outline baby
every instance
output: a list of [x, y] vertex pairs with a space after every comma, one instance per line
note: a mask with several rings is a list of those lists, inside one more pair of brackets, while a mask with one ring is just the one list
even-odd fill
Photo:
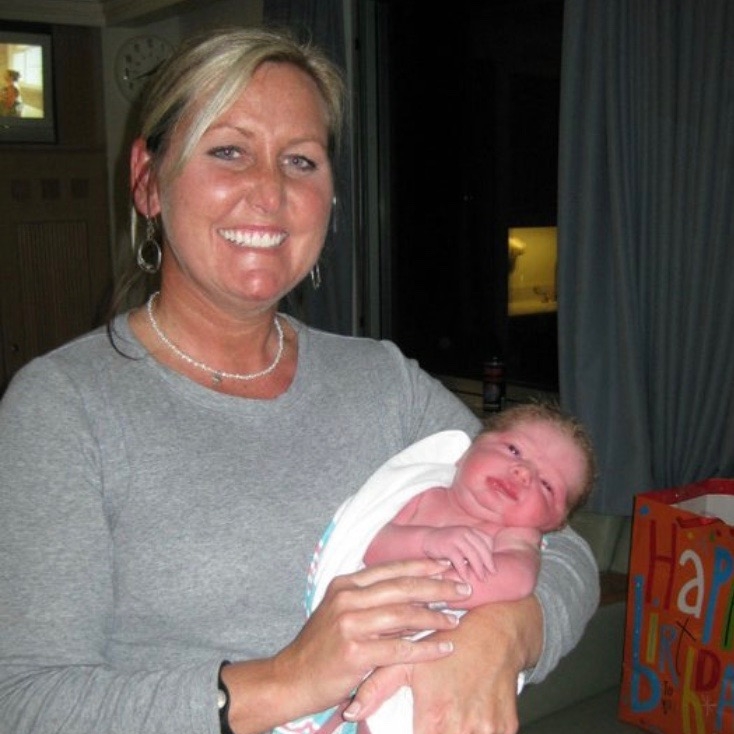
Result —
[[451, 561], [453, 575], [472, 586], [472, 594], [462, 608], [466, 609], [489, 602], [522, 598], [533, 592], [539, 568], [542, 533], [561, 528], [572, 512], [585, 502], [594, 482], [596, 462], [590, 439], [579, 422], [551, 404], [530, 403], [517, 405], [495, 415], [485, 431], [478, 435], [456, 464], [456, 471], [452, 484], [425, 490], [411, 499], [393, 519], [378, 532], [363, 557], [367, 565], [405, 558], [425, 556]]
[[[591, 441], [580, 423], [551, 403], [520, 404], [493, 415], [486, 430], [470, 442], [465, 433], [450, 430], [424, 439], [386, 462], [338, 512], [319, 545], [310, 576], [307, 610], [318, 605], [318, 588], [322, 593], [332, 575], [348, 571], [352, 563], [367, 565], [422, 556], [449, 561], [452, 567], [443, 574], [469, 584], [473, 593], [456, 608], [455, 614], [488, 602], [520, 599], [532, 593], [538, 576], [542, 533], [563, 527], [572, 512], [586, 501], [595, 479], [596, 463]], [[275, 730], [279, 734], [286, 732], [317, 731], [321, 734], [389, 734], [412, 731], [412, 701], [410, 694], [398, 693], [365, 722], [345, 721], [349, 702]]]

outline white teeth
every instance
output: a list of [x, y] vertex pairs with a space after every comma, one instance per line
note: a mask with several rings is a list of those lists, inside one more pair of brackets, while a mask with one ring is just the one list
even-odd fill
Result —
[[276, 247], [284, 241], [287, 235], [283, 233], [246, 232], [235, 230], [219, 230], [220, 234], [227, 240], [237, 245], [263, 249]]

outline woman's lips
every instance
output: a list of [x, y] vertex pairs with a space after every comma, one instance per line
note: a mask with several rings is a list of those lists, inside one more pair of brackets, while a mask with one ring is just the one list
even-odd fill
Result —
[[220, 229], [219, 234], [226, 240], [238, 246], [249, 247], [260, 249], [269, 249], [277, 247], [288, 237], [287, 233], [282, 231], [275, 232], [271, 231], [261, 231], [230, 229]]

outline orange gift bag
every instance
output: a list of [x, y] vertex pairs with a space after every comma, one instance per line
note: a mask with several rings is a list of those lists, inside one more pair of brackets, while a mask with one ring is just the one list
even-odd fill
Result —
[[657, 734], [721, 734], [734, 731], [734, 527], [734, 479], [710, 479], [679, 488], [642, 493], [636, 497], [633, 521], [621, 693], [618, 712], [620, 719]]

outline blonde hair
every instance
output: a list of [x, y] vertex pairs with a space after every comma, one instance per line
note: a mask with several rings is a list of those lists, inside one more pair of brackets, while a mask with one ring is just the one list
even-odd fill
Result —
[[245, 28], [235, 28], [210, 32], [188, 39], [159, 69], [146, 93], [146, 99], [141, 109], [139, 135], [145, 140], [147, 149], [158, 162], [165, 153], [174, 130], [181, 127], [184, 133], [179, 159], [173, 162], [172, 170], [176, 171], [185, 163], [193, 148], [211, 123], [229, 107], [247, 85], [255, 71], [263, 64], [268, 62], [292, 64], [310, 76], [318, 87], [326, 106], [330, 157], [337, 148], [343, 123], [345, 88], [340, 70], [314, 45], [299, 42], [286, 31]]
[[569, 495], [571, 500], [568, 509], [570, 515], [585, 504], [598, 477], [597, 460], [591, 437], [582, 423], [574, 416], [563, 410], [558, 404], [551, 402], [534, 401], [514, 405], [490, 416], [486, 422], [486, 432], [503, 432], [529, 422], [542, 422], [549, 423], [559, 428], [579, 449], [585, 460], [585, 470], [581, 486], [573, 489], [579, 489], [578, 495]]

